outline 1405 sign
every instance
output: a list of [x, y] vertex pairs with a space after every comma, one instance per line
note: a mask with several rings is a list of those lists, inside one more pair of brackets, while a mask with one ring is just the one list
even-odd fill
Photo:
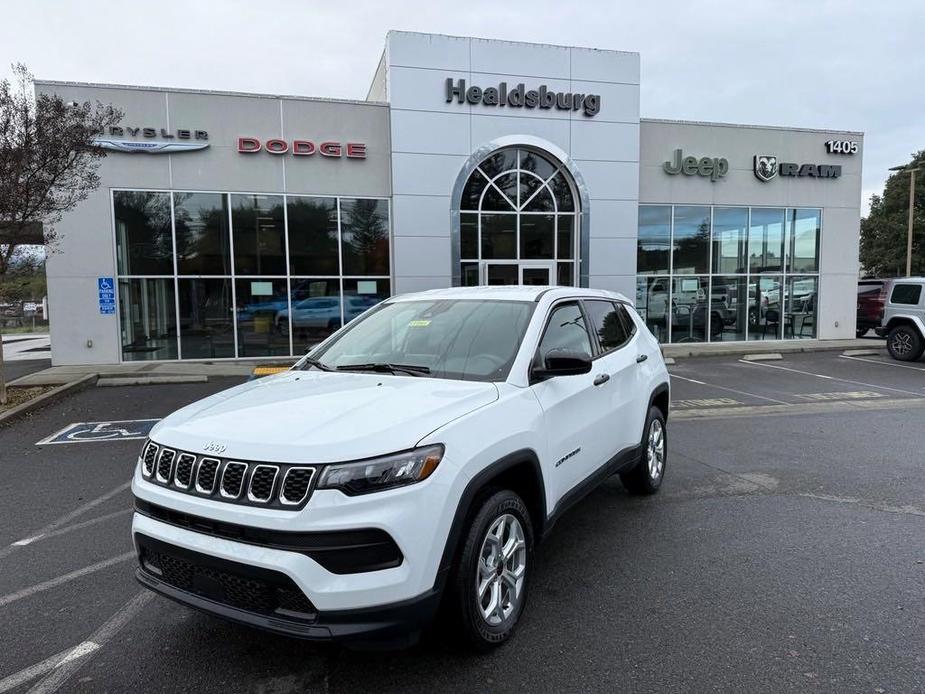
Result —
[[829, 140], [825, 142], [825, 146], [828, 153], [852, 155], [858, 153], [859, 145], [857, 141], [837, 140]]

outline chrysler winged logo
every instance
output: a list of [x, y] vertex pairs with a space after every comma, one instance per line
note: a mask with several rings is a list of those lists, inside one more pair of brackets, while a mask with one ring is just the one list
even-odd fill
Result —
[[209, 147], [209, 143], [197, 142], [157, 142], [126, 140], [102, 138], [96, 138], [94, 141], [96, 145], [104, 149], [121, 152], [154, 154], [179, 153], [200, 150]]
[[763, 181], [769, 181], [778, 175], [778, 161], [776, 156], [768, 155], [755, 155], [754, 160], [754, 172], [756, 177]]
[[211, 441], [203, 447], [204, 452], [211, 453], [222, 454], [226, 449], [226, 445], [224, 444], [213, 441]]

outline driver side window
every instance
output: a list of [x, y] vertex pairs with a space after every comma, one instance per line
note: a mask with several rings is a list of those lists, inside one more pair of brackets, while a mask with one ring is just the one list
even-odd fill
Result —
[[545, 363], [546, 355], [553, 350], [562, 350], [584, 354], [589, 360], [592, 356], [591, 343], [583, 315], [577, 302], [557, 305], [551, 314], [539, 346], [538, 355], [541, 365]]

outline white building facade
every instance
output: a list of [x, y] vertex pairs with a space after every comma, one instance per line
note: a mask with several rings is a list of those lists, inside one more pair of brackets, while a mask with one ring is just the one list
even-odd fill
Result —
[[102, 187], [59, 224], [60, 244], [47, 261], [54, 364], [79, 364], [145, 360], [262, 358], [298, 355], [355, 316], [389, 295], [457, 284], [571, 284], [617, 290], [635, 300], [653, 332], [665, 342], [838, 338], [853, 336], [863, 138], [862, 133], [639, 119], [639, 54], [391, 31], [365, 102], [41, 81], [36, 87], [70, 101], [101, 100], [124, 110], [123, 124], [99, 137], [110, 151], [101, 168]]

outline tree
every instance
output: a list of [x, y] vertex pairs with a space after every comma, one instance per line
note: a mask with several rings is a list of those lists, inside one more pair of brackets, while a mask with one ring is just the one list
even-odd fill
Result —
[[[896, 172], [887, 179], [883, 194], [871, 196], [870, 214], [861, 220], [860, 261], [864, 270], [872, 276], [889, 277], [905, 275], [907, 241], [910, 176], [909, 172]], [[922, 230], [925, 223], [925, 173], [918, 172], [916, 178], [913, 225], [912, 275], [925, 274], [925, 245], [922, 240]], [[913, 155], [910, 166], [925, 164], [925, 149]]]
[[[16, 63], [13, 67], [14, 80], [0, 80], [0, 279], [5, 277], [23, 245], [41, 243], [52, 249], [56, 238], [54, 226], [64, 214], [79, 204], [99, 185], [98, 167], [106, 152], [94, 144], [95, 136], [121, 121], [122, 113], [110, 105], [66, 102], [58, 96], [34, 92], [32, 76], [24, 65]], [[2, 367], [2, 343], [0, 343], [0, 404], [6, 403], [6, 390]]]

